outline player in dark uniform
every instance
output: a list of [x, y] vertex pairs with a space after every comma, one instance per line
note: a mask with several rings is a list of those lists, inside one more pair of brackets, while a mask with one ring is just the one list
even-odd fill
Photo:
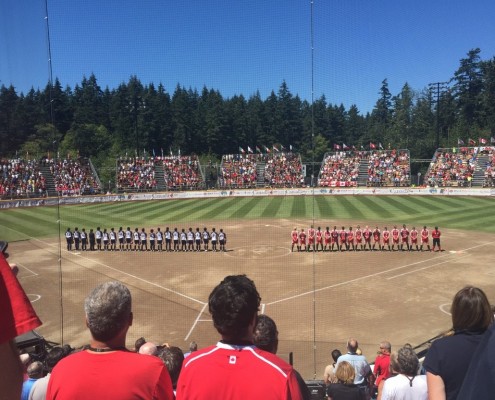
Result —
[[220, 229], [220, 231], [218, 235], [220, 251], [226, 252], [226, 247], [225, 247], [227, 240], [226, 235], [223, 231], [223, 229]]
[[70, 228], [67, 228], [67, 232], [66, 230], [65, 235], [67, 246], [67, 251], [71, 251], [72, 250], [73, 236], [72, 232], [71, 232]]
[[159, 226], [157, 229], [156, 237], [157, 239], [157, 248], [159, 252], [163, 251], [163, 234], [161, 231]]
[[209, 251], [209, 245], [210, 235], [206, 227], [205, 226], [202, 235], [202, 237], [204, 249], [205, 252]]
[[87, 246], [88, 240], [87, 234], [85, 230], [85, 228], [83, 228], [81, 232], [81, 249], [82, 251], [86, 251], [87, 250]]
[[73, 234], [74, 246], [76, 251], [80, 250], [79, 249], [80, 243], [80, 233], [77, 226], [76, 226]]
[[89, 236], [90, 251], [94, 251], [95, 249], [96, 238], [93, 229], [90, 229]]
[[215, 228], [212, 228], [211, 237], [212, 251], [218, 252], [217, 246], [218, 238], [217, 232], [215, 230]]
[[149, 237], [150, 247], [150, 251], [154, 252], [155, 251], [156, 251], [155, 245], [156, 237], [156, 233], [155, 235], [154, 230], [153, 227], [150, 231]]
[[196, 228], [195, 237], [195, 251], [199, 252], [200, 250], [201, 252], [201, 233], [199, 227]]
[[164, 235], [165, 237], [165, 250], [170, 252], [172, 249], [171, 245], [172, 239], [172, 234], [168, 227], [166, 227]]

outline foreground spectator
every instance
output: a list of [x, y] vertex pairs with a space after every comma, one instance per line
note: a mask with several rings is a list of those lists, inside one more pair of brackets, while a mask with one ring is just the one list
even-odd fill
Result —
[[347, 353], [339, 357], [336, 367], [338, 367], [341, 362], [346, 361], [352, 365], [355, 371], [355, 375], [354, 382], [364, 394], [366, 398], [370, 398], [370, 386], [372, 386], [373, 376], [371, 369], [365, 357], [360, 352], [357, 339], [352, 338], [347, 341]]
[[21, 400], [28, 400], [30, 392], [37, 380], [43, 377], [43, 364], [38, 361], [34, 361], [28, 366], [27, 371], [28, 378], [23, 384], [21, 396]]
[[354, 383], [355, 379], [355, 370], [351, 364], [347, 361], [343, 361], [338, 364], [335, 374], [338, 382], [330, 384], [327, 388], [327, 394], [329, 400], [366, 400], [366, 394]]
[[[29, 331], [38, 327], [41, 323], [34, 310], [30, 302], [14, 274], [13, 270], [6, 260], [3, 251], [0, 251], [0, 360], [0, 364], [2, 368], [0, 375], [0, 395], [2, 399], [20, 399], [23, 379], [23, 371], [18, 352], [14, 342], [14, 338]], [[2, 250], [6, 246], [5, 242], [1, 242]]]
[[176, 389], [178, 380], [183, 363], [184, 359], [184, 355], [181, 349], [177, 347], [173, 346], [165, 346], [158, 351], [157, 356], [163, 361], [169, 372], [172, 381], [172, 385], [174, 390], [174, 394], [176, 393]]
[[428, 400], [428, 393], [425, 375], [418, 375], [419, 367], [419, 361], [416, 354], [410, 345], [406, 345], [397, 351], [397, 358], [394, 357], [394, 365], [392, 367], [398, 374], [385, 380], [383, 387], [383, 391], [381, 395], [381, 400], [400, 400], [404, 399], [411, 400]]
[[331, 352], [332, 360], [333, 358], [333, 363], [326, 366], [325, 370], [324, 371], [323, 379], [324, 383], [328, 386], [331, 383], [336, 383], [337, 381], [336, 376], [335, 378], [336, 363], [339, 357], [342, 355], [340, 350], [336, 349], [335, 349]]
[[34, 384], [29, 395], [29, 400], [45, 400], [49, 380], [51, 376], [51, 372], [57, 363], [63, 358], [70, 354], [71, 350], [69, 345], [69, 349], [66, 346], [62, 347], [57, 346], [51, 349], [48, 353], [45, 360], [45, 364], [48, 371], [47, 375], [42, 378], [37, 380]]
[[424, 367], [427, 372], [428, 394], [430, 400], [445, 399], [450, 400], [457, 399], [469, 365], [485, 331], [493, 322], [493, 315], [490, 304], [485, 294], [481, 289], [471, 286], [467, 286], [455, 294], [451, 308], [452, 321], [454, 334], [434, 341], [425, 358]]
[[374, 385], [375, 392], [379, 386], [381, 381], [387, 379], [390, 375], [390, 361], [391, 345], [389, 341], [384, 341], [380, 343], [379, 349], [379, 353], [375, 359], [374, 368], [374, 374], [376, 378]]
[[[254, 334], [254, 343], [259, 349], [267, 351], [273, 354], [277, 354], [279, 340], [278, 339], [278, 330], [274, 320], [266, 315], [259, 315]], [[303, 399], [307, 400], [311, 400], [311, 395], [301, 375], [295, 370], [294, 371], [298, 381]]]
[[215, 345], [196, 352], [186, 359], [177, 384], [177, 400], [257, 399], [270, 400], [281, 399], [302, 400], [295, 372], [290, 365], [273, 354], [256, 348], [253, 343], [253, 336], [261, 299], [252, 280], [243, 275], [226, 277], [212, 292], [209, 297], [209, 309], [215, 327], [223, 339]]
[[157, 357], [146, 357], [127, 350], [125, 346], [127, 332], [133, 321], [133, 315], [131, 309], [131, 294], [128, 288], [119, 282], [107, 282], [96, 287], [85, 300], [86, 323], [91, 333], [91, 340], [90, 345], [87, 349], [74, 354], [60, 361], [54, 369], [48, 385], [47, 398], [60, 400], [71, 399], [91, 400], [100, 399], [110, 400], [141, 399], [173, 399], [172, 385], [169, 374], [163, 363]]

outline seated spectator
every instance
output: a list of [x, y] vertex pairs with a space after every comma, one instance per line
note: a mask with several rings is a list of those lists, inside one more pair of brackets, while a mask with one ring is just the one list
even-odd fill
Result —
[[189, 352], [185, 353], [184, 356], [185, 358], [189, 356], [192, 353], [198, 350], [198, 346], [196, 342], [194, 341], [192, 341], [189, 346]]
[[409, 152], [404, 150], [374, 150], [369, 153], [368, 158], [368, 186], [393, 186], [397, 187], [410, 185], [410, 163]]
[[46, 180], [39, 168], [39, 163], [35, 160], [25, 160], [18, 158], [14, 159], [0, 159], [0, 197], [5, 198], [32, 197], [46, 197]]
[[158, 351], [157, 356], [163, 361], [169, 372], [172, 383], [174, 394], [176, 393], [177, 384], [178, 380], [182, 367], [184, 359], [184, 355], [181, 349], [177, 347], [173, 346], [166, 346]]
[[39, 379], [43, 377], [43, 364], [38, 361], [33, 361], [27, 368], [27, 372], [28, 378], [23, 384], [21, 396], [21, 400], [28, 400], [30, 392], [35, 382]]
[[194, 189], [198, 188], [202, 180], [198, 156], [194, 155], [191, 156], [174, 156], [166, 157], [162, 158], [165, 180], [168, 190], [175, 190]]
[[97, 181], [92, 172], [89, 163], [85, 160], [81, 158], [75, 160], [68, 159], [60, 160], [51, 164], [50, 169], [54, 179], [55, 187], [60, 196], [64, 196], [81, 195], [85, 193], [89, 194], [93, 194], [100, 191]]
[[392, 359], [394, 362], [392, 369], [397, 372], [397, 375], [386, 379], [383, 388], [381, 395], [381, 400], [398, 400], [402, 399], [419, 400], [428, 400], [428, 391], [425, 375], [418, 375], [419, 369], [419, 361], [416, 354], [410, 345], [406, 345], [397, 351], [397, 356]]
[[155, 163], [153, 158], [137, 157], [133, 158], [118, 159], [117, 184], [117, 190], [134, 191], [147, 191], [156, 189], [157, 183], [155, 179]]
[[328, 400], [366, 400], [366, 394], [354, 383], [355, 379], [355, 371], [350, 362], [343, 361], [338, 364], [335, 374], [338, 383], [331, 383], [327, 388], [327, 392]]
[[478, 148], [468, 147], [463, 147], [452, 149], [438, 149], [435, 154], [428, 170], [426, 177], [426, 181], [429, 186], [449, 187], [452, 186], [464, 187], [470, 185], [476, 164], [476, 157]]
[[85, 300], [86, 323], [91, 335], [90, 347], [63, 359], [54, 368], [48, 385], [47, 398], [54, 400], [61, 399], [134, 399], [138, 398], [149, 399], [173, 399], [172, 385], [169, 374], [163, 363], [155, 357], [147, 357], [128, 351], [125, 347], [127, 331], [132, 324], [133, 316], [131, 309], [131, 295], [129, 289], [120, 282], [106, 282], [96, 287]]
[[151, 342], [147, 342], [140, 346], [138, 353], [144, 355], [156, 355], [158, 350], [157, 346], [153, 343]]
[[328, 386], [331, 383], [336, 383], [337, 381], [336, 377], [335, 376], [335, 369], [336, 363], [338, 359], [342, 354], [340, 350], [336, 349], [335, 349], [331, 352], [332, 360], [333, 358], [333, 363], [325, 367], [323, 378], [324, 383]]
[[252, 188], [256, 187], [257, 178], [256, 163], [257, 156], [253, 154], [241, 155], [224, 155], [222, 158], [222, 163], [220, 167], [219, 186], [225, 188]]
[[135, 348], [134, 350], [137, 354], [139, 351], [140, 347], [146, 343], [146, 341], [144, 337], [141, 337], [135, 341]]
[[266, 162], [264, 174], [264, 179], [265, 185], [272, 187], [300, 187], [304, 182], [304, 178], [302, 174], [302, 164], [299, 155], [282, 152], [268, 155]]
[[338, 152], [329, 154], [325, 156], [320, 171], [318, 179], [318, 186], [327, 187], [334, 187], [338, 186], [349, 187], [356, 186], [359, 174], [359, 166], [366, 152], [352, 151], [340, 151]]

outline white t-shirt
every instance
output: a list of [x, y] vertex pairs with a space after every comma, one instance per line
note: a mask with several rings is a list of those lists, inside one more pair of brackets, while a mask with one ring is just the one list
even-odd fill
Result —
[[391, 377], [385, 380], [381, 400], [428, 400], [427, 384], [425, 375], [419, 375], [415, 376], [411, 383], [410, 378], [404, 375], [400, 374], [394, 377]]

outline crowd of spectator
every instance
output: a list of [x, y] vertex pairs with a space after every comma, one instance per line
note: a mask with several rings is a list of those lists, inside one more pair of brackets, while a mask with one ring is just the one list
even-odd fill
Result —
[[225, 188], [255, 188], [257, 181], [257, 162], [258, 156], [254, 154], [232, 154], [222, 156], [222, 163], [220, 167], [219, 180], [219, 186]]
[[397, 187], [402, 186], [410, 186], [410, 162], [409, 151], [392, 149], [393, 150], [373, 150], [367, 155], [368, 163], [368, 186], [380, 187], [383, 186], [393, 186]]
[[67, 196], [99, 193], [101, 190], [88, 162], [84, 158], [72, 159], [65, 159], [56, 161], [52, 159], [50, 160], [50, 172], [52, 173], [56, 190], [60, 196]]
[[194, 155], [190, 156], [168, 156], [161, 159], [163, 164], [165, 180], [167, 188], [170, 190], [197, 189], [202, 181], [202, 179], [198, 157]]
[[479, 148], [475, 147], [462, 147], [451, 149], [438, 149], [433, 158], [426, 177], [426, 181], [429, 186], [450, 187], [454, 186], [461, 187], [470, 187], [472, 180], [476, 163], [476, 158]]
[[155, 162], [154, 158], [138, 157], [134, 157], [130, 158], [122, 158], [117, 161], [117, 181], [116, 185], [118, 190], [124, 191], [128, 190], [133, 191], [147, 191], [155, 189], [158, 186], [155, 178]]
[[357, 185], [360, 164], [366, 152], [356, 151], [342, 151], [331, 154], [328, 154], [323, 161], [318, 180], [318, 186], [325, 187], [346, 186], [348, 187]]
[[42, 197], [46, 196], [46, 180], [40, 171], [38, 162], [35, 160], [24, 160], [20, 158], [15, 158], [11, 159], [0, 159], [0, 198], [7, 198], [34, 197]]
[[281, 152], [283, 153], [277, 153], [267, 157], [264, 174], [264, 184], [272, 187], [299, 187], [304, 185], [304, 177], [302, 173], [302, 163], [298, 154]]

